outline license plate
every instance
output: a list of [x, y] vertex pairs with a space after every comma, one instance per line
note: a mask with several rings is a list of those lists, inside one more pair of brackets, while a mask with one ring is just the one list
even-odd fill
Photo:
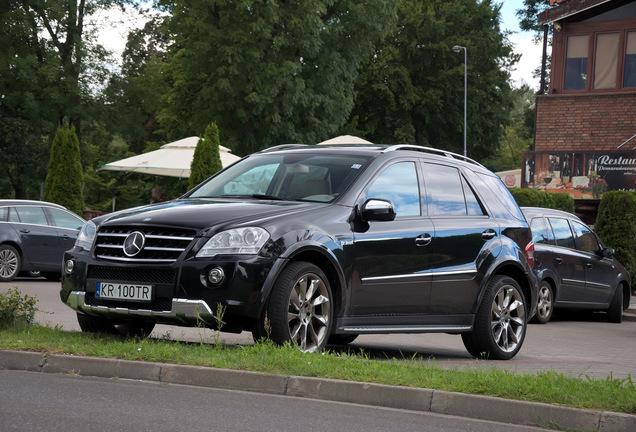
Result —
[[119, 283], [97, 282], [96, 287], [96, 297], [107, 299], [120, 300], [141, 301], [150, 302], [152, 299], [152, 285], [146, 285], [131, 284]]

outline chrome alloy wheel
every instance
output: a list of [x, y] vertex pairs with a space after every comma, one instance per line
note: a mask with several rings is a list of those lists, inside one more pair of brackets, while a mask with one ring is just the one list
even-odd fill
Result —
[[0, 280], [4, 280], [9, 281], [13, 279], [16, 275], [18, 271], [19, 261], [19, 257], [15, 252], [13, 248], [5, 248], [0, 251]]
[[522, 294], [513, 285], [503, 285], [495, 295], [492, 303], [491, 324], [491, 330], [494, 341], [503, 352], [513, 352], [522, 341], [524, 336], [526, 325], [526, 313]]
[[552, 307], [552, 293], [548, 286], [542, 284], [539, 289], [538, 296], [538, 307], [537, 312], [541, 317], [545, 319], [551, 317]]
[[313, 273], [308, 273], [299, 278], [290, 293], [287, 317], [290, 337], [298, 346], [302, 352], [312, 352], [325, 345], [328, 332], [330, 316], [329, 292], [323, 280], [317, 275]]

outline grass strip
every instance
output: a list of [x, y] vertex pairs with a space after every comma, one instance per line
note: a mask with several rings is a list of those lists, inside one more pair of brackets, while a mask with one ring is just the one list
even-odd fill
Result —
[[279, 347], [267, 341], [253, 345], [227, 345], [217, 341], [184, 342], [167, 339], [124, 339], [114, 336], [65, 331], [48, 326], [32, 325], [27, 327], [0, 330], [0, 349], [23, 350], [61, 354], [202, 366], [269, 373], [273, 374], [325, 378], [450, 391], [545, 403], [562, 406], [636, 414], [636, 387], [630, 376], [625, 379], [595, 379], [590, 377], [574, 378], [549, 370], [536, 373], [522, 373], [495, 369], [475, 369], [441, 368], [433, 359], [427, 360], [404, 358], [381, 360], [372, 359], [364, 353], [353, 353], [346, 351], [327, 351], [319, 353], [305, 354], [290, 346]]

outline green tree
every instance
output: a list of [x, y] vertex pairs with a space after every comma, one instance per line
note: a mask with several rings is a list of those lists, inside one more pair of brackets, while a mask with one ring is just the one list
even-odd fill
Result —
[[196, 147], [191, 165], [191, 170], [189, 180], [189, 188], [191, 189], [215, 173], [222, 169], [219, 145], [220, 147], [219, 132], [218, 126], [213, 122], [206, 128], [204, 138], [199, 140]]
[[191, 135], [205, 126], [210, 118], [214, 118], [224, 133], [224, 142], [237, 154], [241, 155], [273, 145], [289, 142], [317, 142], [336, 132], [345, 121], [353, 105], [354, 89], [359, 63], [370, 55], [376, 42], [380, 41], [394, 19], [395, 0], [308, 0], [291, 2], [242, 0], [230, 2], [222, 0], [160, 0], [159, 4], [172, 14], [169, 27], [172, 42], [167, 70], [172, 88], [165, 97], [166, 106], [159, 119], [174, 139]]
[[535, 98], [534, 91], [525, 83], [521, 88], [513, 90], [513, 107], [510, 112], [510, 124], [504, 127], [504, 131], [495, 155], [483, 161], [484, 165], [494, 171], [499, 171], [517, 169], [521, 168], [522, 162], [523, 152], [531, 149], [533, 141], [534, 121], [534, 104]]
[[513, 102], [509, 82], [509, 67], [519, 60], [506, 36], [499, 28], [499, 6], [491, 1], [437, 0], [422, 2], [398, 0], [398, 24], [362, 66], [360, 76], [356, 86], [357, 95], [355, 107], [347, 125], [342, 131], [357, 134], [377, 143], [414, 143], [463, 153], [464, 63], [463, 51], [459, 54], [452, 51], [454, 45], [467, 46], [468, 60], [468, 157], [481, 159], [492, 153], [502, 131], [501, 126], [508, 123], [508, 113]]
[[43, 200], [60, 204], [81, 216], [84, 205], [83, 189], [83, 174], [80, 156], [79, 142], [76, 134], [74, 128], [67, 129], [63, 127], [59, 127], [55, 135], [51, 148], [51, 153], [48, 166], [48, 171], [44, 185], [44, 189]]

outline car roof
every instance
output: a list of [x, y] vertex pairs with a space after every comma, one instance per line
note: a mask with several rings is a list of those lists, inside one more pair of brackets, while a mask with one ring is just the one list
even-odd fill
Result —
[[0, 199], [0, 207], [3, 206], [29, 205], [38, 206], [42, 206], [53, 207], [67, 210], [64, 206], [54, 203], [44, 201], [30, 200], [19, 200], [15, 199], [11, 200], [5, 199]]
[[547, 208], [535, 207], [519, 207], [526, 218], [530, 217], [543, 216], [558, 216], [571, 219], [578, 221], [581, 221], [579, 217], [574, 214], [565, 211]]
[[368, 156], [374, 156], [396, 152], [408, 151], [423, 154], [430, 158], [442, 161], [447, 161], [450, 159], [456, 162], [472, 168], [477, 168], [486, 172], [490, 172], [481, 164], [467, 157], [446, 150], [409, 144], [397, 144], [393, 145], [368, 143], [370, 144], [319, 144], [315, 145], [299, 144], [285, 144], [269, 148], [254, 154], [262, 154], [282, 152], [324, 152], [344, 154], [362, 154]]

